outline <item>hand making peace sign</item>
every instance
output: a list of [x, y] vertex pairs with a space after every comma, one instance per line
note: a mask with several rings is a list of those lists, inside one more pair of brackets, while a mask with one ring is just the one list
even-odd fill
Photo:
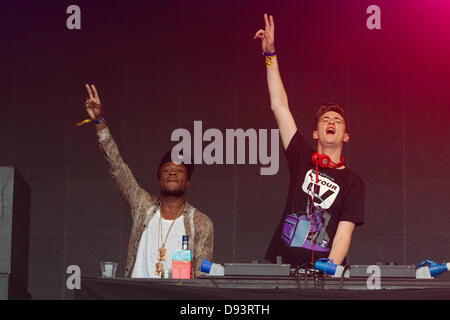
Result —
[[274, 41], [274, 28], [275, 30], [274, 20], [272, 15], [268, 16], [267, 14], [264, 14], [265, 28], [265, 30], [261, 29], [257, 31], [254, 37], [254, 39], [261, 39], [262, 41], [262, 48], [263, 52], [270, 53], [271, 53], [275, 52]]
[[91, 85], [85, 84], [86, 89], [89, 95], [90, 96], [86, 98], [85, 105], [86, 110], [89, 116], [92, 120], [96, 120], [102, 118], [103, 116], [103, 111], [100, 99], [96, 89], [94, 85], [93, 84]]

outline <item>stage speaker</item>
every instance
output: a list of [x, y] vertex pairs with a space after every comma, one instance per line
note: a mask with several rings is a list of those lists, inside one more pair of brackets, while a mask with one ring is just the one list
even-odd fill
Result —
[[29, 241], [30, 207], [30, 195], [31, 189], [15, 168], [11, 167], [0, 167], [0, 300], [29, 299], [31, 298], [28, 292], [28, 263]]

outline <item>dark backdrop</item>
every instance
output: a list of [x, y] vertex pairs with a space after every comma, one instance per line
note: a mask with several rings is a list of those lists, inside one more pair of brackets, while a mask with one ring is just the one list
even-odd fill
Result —
[[[440, 262], [449, 260], [449, 142], [450, 4], [446, 1], [285, 0], [275, 1], [183, 1], [179, 0], [157, 1], [16, 1], [2, 6], [1, 84], [0, 164], [16, 166], [32, 189], [31, 206], [29, 288], [33, 298], [68, 299], [74, 294], [66, 289], [67, 265], [79, 265], [84, 276], [99, 276], [99, 261], [117, 260], [123, 273], [131, 220], [128, 208], [124, 205], [109, 175], [92, 126], [76, 127], [75, 123], [87, 117], [82, 106], [85, 95], [84, 82], [95, 83], [104, 105], [108, 124], [125, 160], [142, 186], [156, 194], [155, 172], [162, 154], [169, 148], [171, 132], [178, 127], [193, 130], [193, 120], [201, 120], [204, 128], [217, 128], [224, 132], [226, 128], [277, 128], [270, 110], [263, 58], [260, 54], [260, 42], [251, 39], [258, 28], [263, 27], [263, 12], [274, 14], [276, 23], [276, 45], [283, 79], [297, 124], [311, 143], [312, 119], [319, 104], [326, 101], [343, 103], [349, 110], [352, 137], [343, 152], [349, 167], [361, 175], [366, 185], [366, 223], [355, 234], [348, 262], [370, 264], [378, 261], [417, 264], [426, 258]], [[187, 199], [211, 218], [215, 226], [215, 257], [217, 262], [246, 262], [252, 259], [261, 259], [278, 221], [287, 195], [288, 175], [285, 158], [280, 148], [280, 171], [274, 176], [259, 176], [260, 165], [233, 165], [197, 166]], [[366, 9], [371, 3], [381, 7], [381, 30], [368, 30]], [[68, 30], [66, 7], [76, 3], [81, 9], [81, 30]]]

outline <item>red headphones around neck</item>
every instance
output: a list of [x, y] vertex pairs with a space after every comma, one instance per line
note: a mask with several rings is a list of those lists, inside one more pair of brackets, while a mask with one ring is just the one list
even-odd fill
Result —
[[337, 168], [343, 165], [344, 165], [344, 158], [341, 154], [341, 158], [339, 163], [335, 163], [331, 160], [329, 156], [325, 154], [320, 154], [316, 152], [316, 153], [313, 154], [312, 158], [312, 162], [315, 166], [319, 166], [325, 168]]

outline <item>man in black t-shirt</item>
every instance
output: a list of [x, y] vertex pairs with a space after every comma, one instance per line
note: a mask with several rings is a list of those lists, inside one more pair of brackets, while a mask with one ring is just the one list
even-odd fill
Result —
[[266, 254], [268, 260], [275, 262], [277, 256], [281, 256], [284, 263], [290, 263], [293, 267], [313, 263], [320, 258], [328, 258], [338, 265], [343, 263], [350, 247], [352, 234], [355, 228], [364, 223], [364, 184], [360, 177], [345, 167], [342, 155], [343, 143], [349, 142], [348, 123], [345, 110], [342, 106], [333, 103], [322, 105], [316, 115], [313, 137], [317, 142], [317, 153], [312, 149], [302, 136], [289, 109], [288, 100], [280, 75], [274, 44], [274, 19], [264, 14], [265, 30], [258, 30], [253, 38], [261, 40], [267, 68], [267, 79], [272, 110], [278, 125], [282, 142], [286, 152], [290, 174], [290, 182], [287, 202], [279, 225], [273, 237]]

